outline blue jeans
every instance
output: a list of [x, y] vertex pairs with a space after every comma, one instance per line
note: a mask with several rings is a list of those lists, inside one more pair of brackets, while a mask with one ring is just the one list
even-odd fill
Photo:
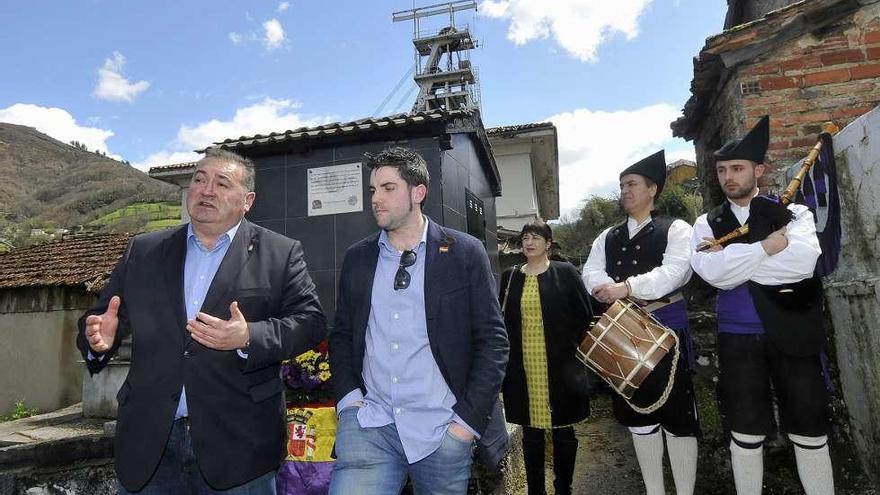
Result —
[[118, 482], [118, 494], [123, 495], [203, 495], [212, 494], [235, 495], [276, 495], [275, 470], [246, 483], [226, 490], [215, 490], [211, 488], [201, 474], [194, 454], [187, 420], [183, 419], [174, 422], [163, 454], [157, 469], [145, 487], [135, 492], [129, 492]]
[[330, 486], [330, 495], [370, 494], [381, 495], [392, 495], [400, 492], [408, 475], [412, 481], [416, 495], [461, 495], [466, 493], [472, 465], [472, 442], [465, 442], [447, 432], [437, 450], [425, 458], [413, 464], [408, 463], [394, 423], [381, 427], [362, 428], [357, 421], [357, 407], [347, 407], [339, 416], [336, 435], [336, 460]]

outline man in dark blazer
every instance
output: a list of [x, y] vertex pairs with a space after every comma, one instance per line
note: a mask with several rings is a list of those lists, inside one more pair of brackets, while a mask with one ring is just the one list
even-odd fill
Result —
[[441, 226], [421, 214], [427, 193], [428, 171], [423, 157], [404, 148], [392, 148], [376, 155], [367, 155], [363, 163], [371, 169], [370, 189], [373, 212], [381, 231], [351, 246], [345, 256], [339, 283], [335, 325], [330, 337], [330, 358], [339, 419], [336, 441], [336, 458], [330, 494], [398, 494], [409, 475], [417, 493], [465, 494], [470, 476], [473, 440], [486, 432], [489, 423], [503, 430], [501, 411], [493, 411], [508, 359], [508, 342], [497, 298], [494, 278], [484, 246], [472, 236]]
[[209, 150], [196, 167], [186, 204], [192, 221], [182, 227], [134, 236], [95, 306], [80, 319], [77, 343], [92, 374], [100, 372], [128, 335], [132, 336], [131, 368], [117, 396], [119, 406], [115, 443], [115, 463], [121, 493], [261, 493], [275, 493], [274, 474], [286, 452], [286, 410], [279, 362], [307, 350], [324, 338], [325, 322], [313, 283], [307, 271], [300, 243], [243, 220], [255, 199], [253, 163], [230, 152]]

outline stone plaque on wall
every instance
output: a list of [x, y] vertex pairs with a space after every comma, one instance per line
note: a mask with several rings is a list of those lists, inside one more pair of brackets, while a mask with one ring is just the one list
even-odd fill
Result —
[[314, 216], [354, 212], [360, 212], [363, 208], [363, 187], [361, 163], [346, 164], [308, 169], [307, 174], [307, 186], [308, 216]]

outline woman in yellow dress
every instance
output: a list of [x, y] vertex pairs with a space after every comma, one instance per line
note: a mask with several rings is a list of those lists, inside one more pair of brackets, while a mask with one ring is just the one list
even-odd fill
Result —
[[502, 274], [500, 295], [510, 343], [510, 357], [502, 390], [507, 422], [523, 425], [523, 449], [529, 494], [545, 494], [544, 473], [545, 431], [552, 431], [554, 484], [556, 494], [570, 494], [578, 444], [572, 425], [585, 419], [589, 414], [585, 367], [575, 358], [575, 351], [592, 318], [587, 292], [575, 267], [569, 263], [549, 260], [549, 254], [552, 242], [552, 229], [540, 220], [522, 227], [521, 236], [523, 251], [528, 263], [507, 270]]

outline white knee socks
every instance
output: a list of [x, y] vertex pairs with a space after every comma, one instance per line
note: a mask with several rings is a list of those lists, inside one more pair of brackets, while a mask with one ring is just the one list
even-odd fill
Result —
[[730, 443], [731, 459], [737, 495], [760, 495], [762, 490], [763, 472], [763, 443], [765, 436], [761, 435], [751, 435], [735, 432], [731, 432], [733, 438]]
[[677, 495], [693, 495], [696, 477], [698, 450], [698, 443], [696, 437], [690, 436], [676, 436], [666, 431], [666, 442]]
[[633, 443], [644, 481], [647, 495], [665, 495], [663, 468], [662, 464], [664, 448], [662, 432], [659, 425], [644, 427], [635, 427], [631, 428]]
[[794, 448], [798, 473], [806, 495], [834, 495], [834, 489], [833, 472], [827, 442], [827, 436], [811, 437], [789, 434], [789, 438], [794, 444]]

